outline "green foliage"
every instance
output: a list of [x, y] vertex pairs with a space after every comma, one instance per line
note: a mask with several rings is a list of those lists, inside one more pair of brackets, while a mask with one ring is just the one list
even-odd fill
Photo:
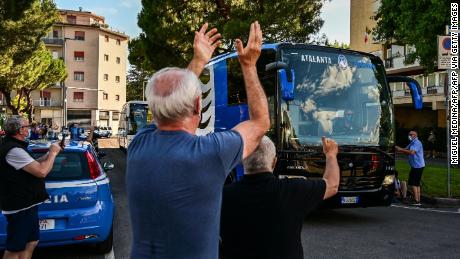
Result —
[[[422, 194], [434, 197], [447, 197], [447, 165], [438, 165], [432, 164], [428, 161], [426, 161], [426, 166], [423, 172], [422, 177], [421, 188]], [[451, 186], [452, 196], [455, 198], [460, 198], [460, 168], [451, 168]], [[403, 160], [397, 160], [396, 163], [396, 168], [398, 172], [400, 180], [408, 181], [408, 176], [410, 171], [410, 167], [407, 161]]]
[[17, 20], [21, 18], [25, 10], [29, 8], [30, 6], [34, 1], [35, 0], [4, 0], [0, 1], [0, 19], [2, 20], [6, 19]]
[[345, 49], [349, 49], [349, 45], [345, 43], [341, 42], [343, 43], [340, 43], [336, 40], [331, 44], [328, 43], [327, 46], [337, 48]]
[[413, 45], [416, 49], [415, 53], [410, 54], [407, 58], [407, 62], [411, 63], [417, 59], [419, 60], [421, 65], [425, 67], [428, 74], [435, 69], [434, 63], [437, 59], [437, 35], [445, 35], [445, 25], [450, 24], [450, 8], [449, 1], [441, 0], [407, 0], [403, 1], [397, 0], [381, 0], [381, 4], [374, 19], [377, 21], [377, 25], [373, 32], [377, 40], [389, 43], [394, 42], [400, 44], [406, 44]]
[[144, 70], [133, 65], [129, 70], [128, 72], [127, 79], [127, 93], [126, 97], [127, 101], [138, 100], [143, 100], [143, 90], [150, 74], [150, 73], [145, 70]]
[[[8, 3], [12, 0], [8, 0], [0, 5], [0, 92], [4, 94], [8, 108], [15, 114], [22, 112], [31, 115], [32, 105], [30, 98], [30, 91], [38, 89], [44, 89], [52, 83], [65, 79], [66, 75], [66, 71], [63, 61], [58, 59], [53, 59], [51, 55], [41, 40], [48, 32], [54, 22], [58, 21], [59, 17], [55, 4], [52, 0], [40, 0], [28, 1], [24, 0]], [[14, 99], [17, 101], [11, 101], [10, 93], [14, 91], [18, 94]]]
[[190, 60], [193, 52], [192, 46], [194, 34], [204, 22], [209, 22], [211, 27], [216, 27], [222, 35], [222, 44], [218, 52], [231, 51], [235, 39], [240, 38], [244, 41], [248, 36], [250, 22], [257, 20], [261, 23], [265, 42], [271, 42], [290, 41], [303, 43], [311, 41], [311, 34], [317, 33], [323, 23], [320, 17], [320, 10], [325, 0], [287, 0], [281, 1], [267, 0], [263, 1], [223, 0], [206, 1], [202, 0], [178, 1], [168, 0], [162, 1], [142, 0], [143, 8], [138, 17], [138, 25], [144, 32], [133, 44], [142, 45], [134, 49], [141, 51], [130, 53], [130, 61], [137, 59], [141, 56], [145, 56], [147, 61], [142, 63], [152, 70], [157, 70], [167, 66], [176, 66], [185, 67]]

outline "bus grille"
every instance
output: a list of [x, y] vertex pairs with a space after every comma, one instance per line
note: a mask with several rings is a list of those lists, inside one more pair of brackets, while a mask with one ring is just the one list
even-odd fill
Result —
[[366, 176], [360, 177], [355, 176], [351, 177], [341, 177], [340, 181], [339, 190], [340, 191], [350, 191], [363, 190], [376, 189], [381, 187], [382, 181], [382, 177], [374, 176]]

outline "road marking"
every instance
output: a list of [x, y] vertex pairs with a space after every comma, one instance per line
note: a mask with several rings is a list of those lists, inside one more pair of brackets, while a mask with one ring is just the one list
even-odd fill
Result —
[[396, 205], [392, 204], [391, 207], [394, 207], [408, 209], [416, 210], [429, 211], [441, 213], [447, 213], [456, 214], [460, 214], [460, 208], [456, 211], [452, 211], [442, 210], [431, 208], [426, 208], [416, 207], [408, 206]]
[[104, 255], [104, 258], [107, 259], [115, 259], [113, 247], [112, 246], [112, 250], [108, 253]]

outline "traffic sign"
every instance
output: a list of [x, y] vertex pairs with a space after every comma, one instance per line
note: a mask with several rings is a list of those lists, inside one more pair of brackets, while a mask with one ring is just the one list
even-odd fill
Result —
[[450, 69], [451, 55], [451, 36], [438, 36], [438, 69]]

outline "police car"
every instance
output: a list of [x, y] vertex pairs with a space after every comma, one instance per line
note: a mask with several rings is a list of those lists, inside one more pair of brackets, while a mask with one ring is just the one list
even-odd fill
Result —
[[[96, 152], [91, 144], [79, 141], [75, 141], [65, 146], [65, 150], [56, 157], [52, 170], [45, 180], [46, 188], [50, 198], [39, 206], [40, 241], [38, 246], [55, 246], [82, 243], [92, 244], [97, 252], [106, 253], [112, 249], [113, 235], [113, 229], [114, 203], [109, 180], [105, 172], [112, 169], [114, 164], [107, 162], [101, 165]], [[29, 144], [28, 150], [35, 159], [48, 152], [49, 143]], [[0, 214], [0, 250], [5, 250], [6, 232], [6, 218]]]

